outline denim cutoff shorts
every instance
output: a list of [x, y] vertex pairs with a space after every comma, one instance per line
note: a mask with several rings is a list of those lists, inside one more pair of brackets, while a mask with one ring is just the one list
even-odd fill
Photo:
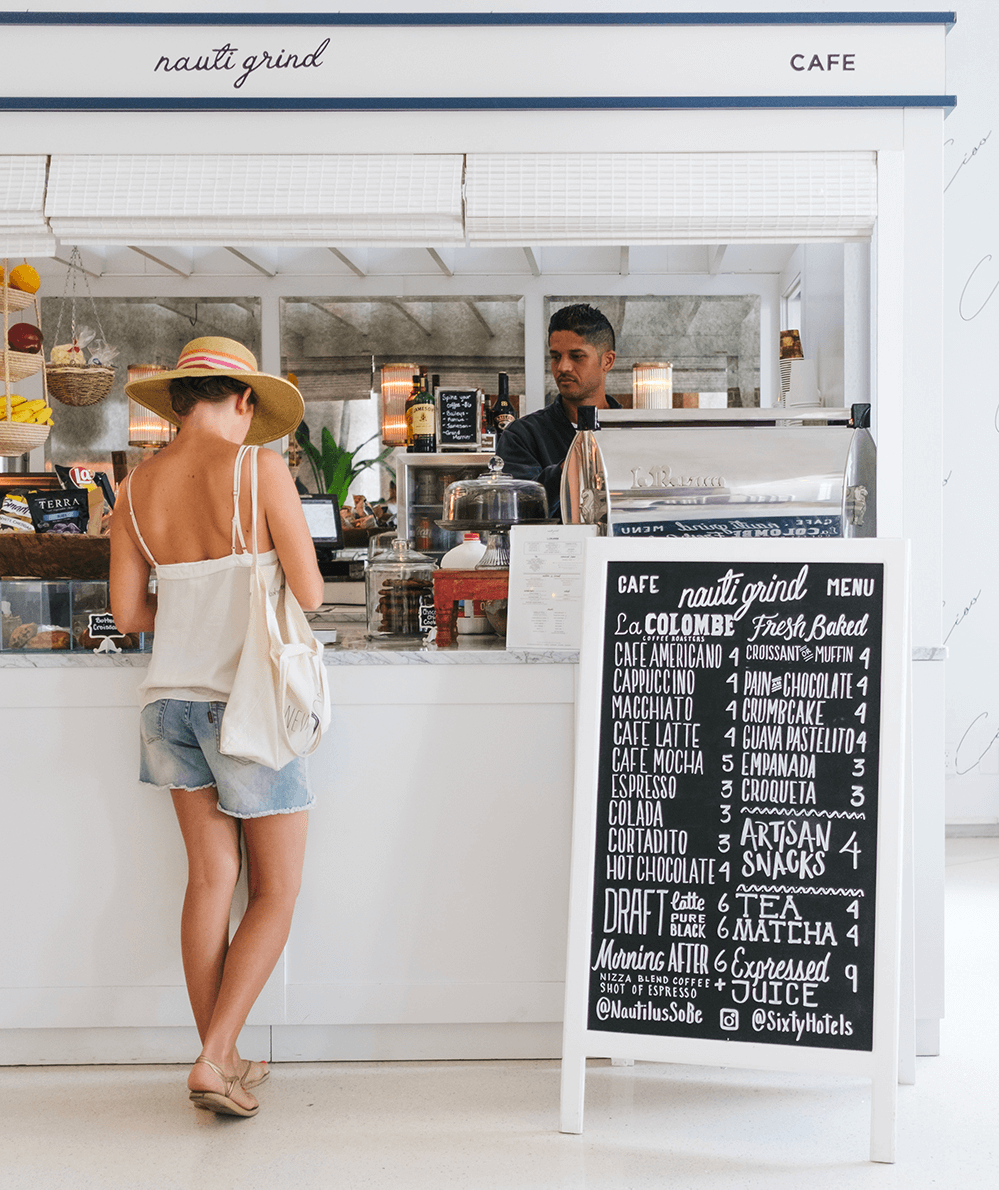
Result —
[[140, 714], [140, 783], [150, 785], [192, 791], [216, 786], [218, 794], [218, 810], [237, 818], [251, 818], [301, 811], [314, 805], [315, 800], [309, 788], [306, 758], [296, 758], [278, 771], [255, 762], [221, 754], [219, 750], [221, 726], [226, 706], [225, 702], [193, 702], [162, 698], [145, 706]]

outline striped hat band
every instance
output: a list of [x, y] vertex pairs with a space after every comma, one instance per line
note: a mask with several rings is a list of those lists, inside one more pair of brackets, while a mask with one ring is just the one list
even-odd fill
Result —
[[201, 369], [210, 369], [229, 372], [234, 371], [254, 373], [258, 370], [255, 358], [249, 353], [244, 357], [217, 351], [196, 350], [181, 355], [178, 361], [178, 370]]

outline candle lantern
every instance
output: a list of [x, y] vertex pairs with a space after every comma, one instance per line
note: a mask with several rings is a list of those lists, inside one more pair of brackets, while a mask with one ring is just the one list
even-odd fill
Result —
[[381, 366], [381, 427], [383, 444], [389, 446], [402, 446], [406, 444], [405, 423], [405, 405], [412, 387], [412, 376], [420, 371], [418, 365], [409, 363], [398, 363]]

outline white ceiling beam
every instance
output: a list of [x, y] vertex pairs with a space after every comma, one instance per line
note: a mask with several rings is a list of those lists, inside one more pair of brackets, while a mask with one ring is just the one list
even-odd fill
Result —
[[465, 304], [486, 331], [490, 338], [495, 337], [495, 332], [491, 327], [479, 309], [476, 303], [470, 299], [466, 299]]
[[620, 248], [619, 273], [622, 276], [628, 276], [630, 272], [630, 249], [627, 245]]
[[427, 248], [426, 250], [431, 259], [444, 275], [448, 277], [454, 277], [453, 271], [444, 260], [438, 251], [432, 248]]
[[363, 277], [367, 275], [366, 270], [359, 265], [356, 261], [340, 250], [333, 247], [328, 247], [328, 251], [358, 277]]
[[719, 272], [728, 247], [727, 243], [708, 247], [708, 271], [710, 275], [717, 275]]
[[[182, 269], [165, 258], [165, 254], [157, 255], [147, 250], [134, 245], [127, 245], [128, 249], [137, 254], [182, 278], [186, 279], [191, 276], [191, 269]], [[163, 252], [160, 248], [158, 251]]]
[[251, 267], [264, 276], [272, 278], [277, 275], [276, 270], [266, 267], [246, 254], [241, 250], [229, 246], [225, 246], [225, 250], [239, 259]]
[[540, 250], [525, 246], [522, 249], [526, 258], [529, 268], [533, 276], [538, 277], [542, 272], [540, 262]]
[[406, 307], [402, 302], [392, 300], [389, 304], [400, 312], [410, 321], [428, 338], [432, 336], [432, 331], [427, 327], [410, 311]]

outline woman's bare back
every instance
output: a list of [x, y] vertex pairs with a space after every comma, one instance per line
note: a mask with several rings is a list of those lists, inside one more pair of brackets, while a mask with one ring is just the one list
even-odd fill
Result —
[[[156, 563], [163, 565], [224, 557], [232, 551], [233, 479], [238, 446], [223, 439], [200, 437], [186, 444], [181, 436], [131, 474], [130, 491], [134, 513], [143, 537]], [[249, 459], [243, 460], [240, 490], [240, 523], [248, 550], [252, 547]], [[273, 548], [263, 501], [264, 481], [258, 481], [258, 549], [264, 553]], [[237, 538], [236, 551], [242, 550]]]

